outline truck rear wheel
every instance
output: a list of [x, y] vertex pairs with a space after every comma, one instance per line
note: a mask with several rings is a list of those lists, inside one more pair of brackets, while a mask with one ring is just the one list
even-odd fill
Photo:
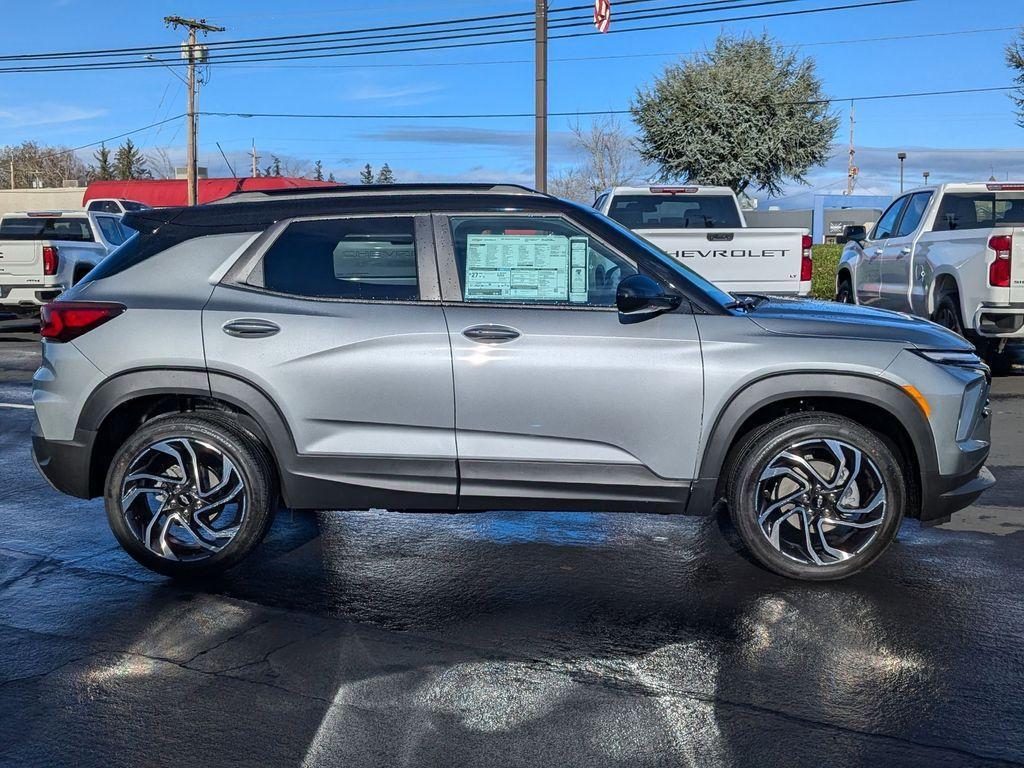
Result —
[[765, 567], [788, 578], [819, 581], [842, 579], [862, 570], [879, 557], [897, 535], [904, 513], [908, 493], [902, 469], [892, 449], [876, 434], [848, 418], [824, 412], [811, 412], [783, 416], [753, 431], [735, 448], [728, 478], [727, 499], [733, 524], [750, 553]]
[[944, 293], [939, 299], [932, 317], [932, 320], [938, 324], [962, 336], [964, 335], [964, 328], [960, 313], [958, 296], [954, 293]]

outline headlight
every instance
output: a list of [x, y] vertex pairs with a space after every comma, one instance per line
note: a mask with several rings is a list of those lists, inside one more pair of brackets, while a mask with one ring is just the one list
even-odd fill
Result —
[[990, 369], [975, 352], [960, 350], [945, 350], [911, 349], [913, 353], [930, 361], [937, 364], [975, 370], [984, 374], [988, 380], [991, 375]]

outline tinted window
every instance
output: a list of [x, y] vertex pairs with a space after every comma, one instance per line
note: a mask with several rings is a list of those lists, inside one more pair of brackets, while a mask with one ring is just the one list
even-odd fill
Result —
[[586, 233], [563, 219], [550, 217], [479, 217], [455, 217], [451, 221], [456, 258], [465, 301], [596, 306], [614, 306], [618, 283], [625, 277], [638, 272], [634, 264], [595, 241]]
[[933, 229], [937, 231], [989, 228], [1002, 225], [1015, 225], [1024, 224], [1024, 192], [986, 192], [984, 193], [951, 193], [943, 196]]
[[136, 211], [145, 210], [150, 207], [141, 203], [132, 201], [120, 201], [125, 211]]
[[905, 197], [897, 200], [887, 209], [877, 224], [871, 239], [875, 240], [880, 239], [884, 239], [892, 236], [899, 214], [907, 201]]
[[289, 225], [263, 257], [263, 284], [270, 290], [310, 297], [376, 300], [414, 300], [419, 297], [413, 218], [355, 218], [296, 222]]
[[608, 195], [606, 194], [597, 198], [593, 204], [593, 208], [598, 210], [602, 209], [607, 201]]
[[119, 245], [123, 243], [126, 237], [122, 231], [117, 220], [111, 217], [105, 216], [97, 216], [96, 221], [104, 237], [111, 245]]
[[17, 217], [5, 217], [0, 224], [0, 239], [19, 240], [41, 240], [90, 241], [94, 239], [88, 220], [83, 218]]
[[681, 193], [674, 195], [623, 195], [614, 197], [607, 216], [631, 229], [733, 228], [742, 226], [734, 197], [724, 195], [697, 195]]
[[121, 210], [115, 201], [106, 200], [104, 201], [94, 201], [89, 204], [88, 210], [93, 212], [112, 213], [121, 213]]
[[901, 220], [896, 236], [900, 237], [912, 234], [918, 227], [933, 194], [929, 192], [925, 192], [912, 195]]

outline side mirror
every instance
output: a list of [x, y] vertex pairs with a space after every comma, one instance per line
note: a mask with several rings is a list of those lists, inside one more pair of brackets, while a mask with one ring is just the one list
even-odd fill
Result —
[[840, 235], [836, 237], [836, 244], [844, 245], [849, 242], [846, 235]]
[[667, 294], [661, 285], [647, 275], [635, 274], [624, 279], [618, 284], [616, 302], [619, 313], [634, 320], [648, 319], [677, 308], [682, 303], [682, 296]]
[[844, 242], [864, 242], [867, 238], [867, 232], [866, 227], [859, 225], [849, 225], [844, 228], [843, 238], [845, 238]]

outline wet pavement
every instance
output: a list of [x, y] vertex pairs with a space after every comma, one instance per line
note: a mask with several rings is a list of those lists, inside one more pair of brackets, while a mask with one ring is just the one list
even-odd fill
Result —
[[[1024, 376], [996, 380], [994, 472], [1001, 484], [948, 527], [924, 530], [908, 521], [894, 546], [867, 572], [837, 585], [808, 585], [778, 578], [749, 562], [716, 520], [640, 515], [517, 513], [458, 515], [373, 512], [281, 513], [260, 551], [220, 581], [204, 589], [184, 588], [147, 572], [120, 551], [107, 528], [101, 502], [80, 502], [53, 493], [33, 468], [27, 450], [31, 410], [0, 406], [0, 765], [264, 766], [377, 765], [581, 766], [1024, 765], [1024, 501]], [[35, 343], [0, 339], [0, 404], [27, 405]]]

